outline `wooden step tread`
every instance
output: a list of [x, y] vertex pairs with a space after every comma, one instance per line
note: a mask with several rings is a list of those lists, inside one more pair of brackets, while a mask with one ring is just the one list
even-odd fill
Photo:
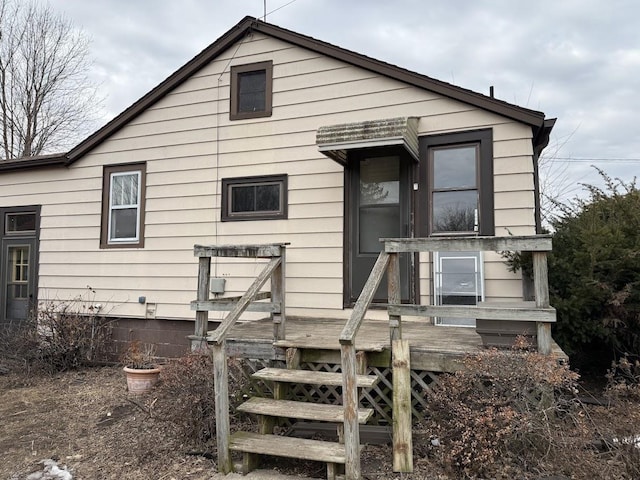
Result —
[[[286, 400], [277, 400], [268, 398], [254, 397], [237, 407], [239, 411], [250, 413], [275, 417], [293, 418], [318, 421], [335, 422], [340, 423], [344, 421], [344, 408], [340, 405], [332, 405], [311, 403]], [[358, 411], [358, 420], [360, 424], [365, 424], [373, 414], [373, 409], [367, 408], [360, 408]]]
[[264, 435], [247, 432], [236, 432], [230, 438], [230, 449], [236, 451], [269, 455], [333, 463], [337, 463], [344, 464], [346, 460], [345, 447], [341, 444], [323, 441], [273, 435]]
[[[325, 372], [305, 370], [270, 368], [264, 368], [254, 373], [252, 377], [264, 380], [279, 382], [301, 383], [317, 385], [321, 385], [342, 386], [342, 373]], [[378, 381], [378, 377], [371, 375], [357, 375], [357, 387], [372, 388]]]

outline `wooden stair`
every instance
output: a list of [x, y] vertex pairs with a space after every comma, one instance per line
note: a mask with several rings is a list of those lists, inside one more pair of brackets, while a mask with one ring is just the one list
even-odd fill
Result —
[[[260, 455], [269, 455], [325, 462], [327, 466], [327, 479], [332, 480], [336, 479], [346, 461], [346, 453], [344, 444], [327, 441], [313, 440], [273, 435], [273, 428], [279, 418], [290, 418], [320, 422], [328, 422], [336, 424], [338, 437], [342, 439], [342, 425], [344, 421], [344, 406], [323, 404], [283, 399], [284, 385], [300, 383], [312, 385], [325, 385], [338, 386], [342, 384], [342, 373], [321, 372], [295, 369], [265, 368], [253, 374], [254, 378], [266, 381], [274, 382], [274, 398], [253, 397], [236, 408], [240, 411], [257, 415], [261, 433], [237, 432], [230, 437], [229, 449], [243, 453], [243, 473], [247, 473], [257, 467]], [[357, 386], [367, 388], [374, 386], [378, 380], [377, 376], [357, 375]], [[374, 413], [373, 409], [358, 409], [358, 424], [365, 424]]]

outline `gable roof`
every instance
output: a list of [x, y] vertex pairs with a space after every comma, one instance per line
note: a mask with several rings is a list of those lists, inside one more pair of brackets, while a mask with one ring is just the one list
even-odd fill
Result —
[[[214, 59], [250, 32], [255, 31], [306, 49], [313, 51], [426, 90], [430, 91], [529, 125], [533, 128], [534, 143], [538, 143], [538, 139], [547, 137], [553, 122], [545, 121], [544, 113], [517, 106], [504, 101], [447, 83], [310, 37], [259, 20], [253, 17], [247, 16], [218, 39], [121, 113], [69, 151], [66, 155], [65, 165], [70, 165], [124, 126], [208, 64]], [[5, 162], [7, 170], [12, 164], [16, 169], [25, 168], [26, 164], [14, 160]], [[60, 164], [60, 157], [56, 156], [55, 166]]]

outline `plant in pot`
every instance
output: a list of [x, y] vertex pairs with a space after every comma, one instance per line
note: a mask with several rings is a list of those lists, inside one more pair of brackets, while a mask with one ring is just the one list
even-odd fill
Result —
[[150, 391], [159, 379], [159, 375], [161, 370], [156, 363], [155, 352], [155, 347], [151, 344], [142, 343], [136, 340], [131, 342], [128, 347], [121, 356], [121, 362], [124, 366], [123, 370], [126, 376], [128, 391], [133, 394], [142, 394]]

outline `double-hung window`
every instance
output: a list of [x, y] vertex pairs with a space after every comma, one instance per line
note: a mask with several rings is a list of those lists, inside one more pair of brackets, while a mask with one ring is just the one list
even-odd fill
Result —
[[142, 247], [144, 243], [143, 233], [144, 229], [145, 169], [145, 164], [125, 165], [104, 167], [103, 188], [103, 212], [101, 242], [101, 248], [120, 247]]
[[267, 176], [245, 177], [222, 179], [222, 221], [247, 220], [262, 220], [287, 218], [287, 175], [271, 175]]
[[420, 145], [422, 186], [420, 190], [421, 218], [421, 228], [423, 236], [461, 234], [494, 236], [493, 163], [492, 131], [487, 129], [475, 131], [420, 137]]

